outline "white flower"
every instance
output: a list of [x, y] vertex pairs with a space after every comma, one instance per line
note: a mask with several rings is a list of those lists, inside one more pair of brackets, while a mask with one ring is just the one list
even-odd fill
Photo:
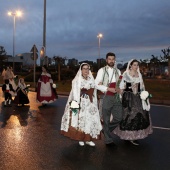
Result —
[[149, 96], [149, 95], [148, 91], [142, 91], [140, 94], [140, 96], [142, 100], [146, 100]]
[[55, 88], [57, 87], [56, 84], [53, 84], [52, 87]]
[[79, 108], [79, 104], [77, 103], [78, 102], [73, 100], [70, 105], [71, 108], [77, 108], [78, 109]]

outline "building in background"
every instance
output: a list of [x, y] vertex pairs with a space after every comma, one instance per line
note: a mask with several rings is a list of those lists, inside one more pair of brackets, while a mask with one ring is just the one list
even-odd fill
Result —
[[77, 59], [73, 58], [72, 59], [68, 59], [68, 63], [66, 64], [69, 66], [73, 66], [71, 65], [76, 66], [79, 64]]
[[106, 59], [102, 58], [98, 58], [97, 61], [97, 65], [98, 69], [105, 66], [106, 64]]

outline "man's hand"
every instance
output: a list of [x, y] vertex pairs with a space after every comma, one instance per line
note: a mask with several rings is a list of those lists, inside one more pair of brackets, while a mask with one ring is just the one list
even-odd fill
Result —
[[116, 88], [116, 92], [120, 94], [124, 93], [123, 92], [123, 90], [119, 88]]
[[113, 93], [117, 93], [116, 89], [114, 88], [109, 88], [108, 86], [107, 91], [109, 91]]

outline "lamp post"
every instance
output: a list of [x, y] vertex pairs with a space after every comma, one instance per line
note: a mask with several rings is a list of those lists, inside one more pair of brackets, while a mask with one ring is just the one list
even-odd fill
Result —
[[100, 32], [97, 36], [98, 40], [98, 51], [99, 55], [98, 64], [98, 68], [100, 68], [100, 61], [101, 63], [100, 58], [100, 40], [103, 36]]
[[[44, 58], [46, 55], [46, 0], [44, 0], [44, 12], [43, 25], [43, 40], [44, 54]], [[42, 63], [44, 60], [43, 58], [43, 60]]]
[[21, 11], [18, 11], [14, 12], [8, 12], [9, 17], [10, 16], [13, 16], [13, 71], [15, 71], [15, 64], [14, 60], [15, 54], [15, 39], [16, 25], [15, 20], [16, 22], [16, 17], [20, 17], [22, 15]]

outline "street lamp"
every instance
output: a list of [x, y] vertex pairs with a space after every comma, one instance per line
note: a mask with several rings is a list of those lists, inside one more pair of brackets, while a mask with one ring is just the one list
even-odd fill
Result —
[[14, 12], [8, 12], [8, 13], [9, 16], [13, 16], [13, 72], [14, 70], [15, 63], [14, 62], [15, 52], [15, 29], [16, 25], [15, 27], [16, 23], [15, 25], [15, 19], [16, 17], [20, 17], [22, 14], [22, 12], [21, 11], [18, 11]]
[[100, 60], [100, 40], [103, 36], [100, 32], [97, 36], [98, 40], [99, 38], [98, 45], [99, 57]]
[[44, 13], [43, 26], [43, 42], [44, 52], [44, 56], [46, 56], [46, 0], [44, 0]]
[[[46, 55], [46, 50], [45, 46], [41, 45], [37, 45], [40, 46], [41, 46], [40, 53], [40, 66], [43, 66], [44, 65], [45, 55], [46, 57], [45, 53]], [[47, 64], [47, 66], [48, 66], [48, 65]]]
[[103, 36], [103, 34], [99, 33], [97, 36], [97, 37], [99, 40], [99, 55], [98, 64], [98, 68], [100, 68], [100, 61], [101, 63], [100, 58], [100, 40]]

